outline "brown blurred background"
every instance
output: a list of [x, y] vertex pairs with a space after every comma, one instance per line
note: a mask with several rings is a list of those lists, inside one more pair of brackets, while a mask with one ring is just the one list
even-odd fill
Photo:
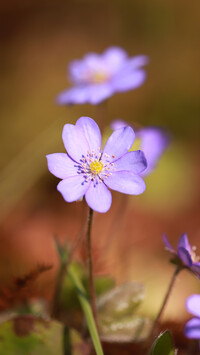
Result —
[[[182, 232], [187, 232], [191, 242], [200, 249], [199, 203], [200, 199], [199, 137], [200, 89], [199, 71], [200, 53], [200, 24], [199, 19], [200, 1], [172, 0], [165, 2], [158, 1], [90, 0], [49, 1], [41, 0], [18, 1], [10, 0], [0, 4], [1, 96], [0, 142], [1, 146], [0, 167], [0, 278], [1, 285], [11, 282], [13, 276], [22, 276], [39, 264], [52, 264], [54, 268], [40, 277], [33, 288], [38, 296], [51, 297], [58, 262], [52, 236], [56, 235], [62, 240], [75, 240], [82, 230], [87, 212], [84, 203], [66, 204], [56, 189], [57, 179], [47, 171], [45, 154], [64, 151], [61, 136], [63, 125], [68, 122], [74, 123], [80, 116], [86, 115], [95, 119], [105, 127], [116, 117], [142, 125], [160, 125], [172, 133], [172, 143], [155, 171], [147, 180], [147, 190], [142, 196], [127, 198], [114, 193], [112, 209], [105, 215], [96, 214], [94, 223], [93, 236], [96, 259], [96, 272], [111, 274], [118, 283], [132, 279], [145, 282], [147, 286], [147, 301], [145, 306], [152, 315], [157, 310], [173, 270], [168, 263], [168, 256], [163, 247], [161, 236], [165, 231], [175, 245]], [[147, 82], [137, 90], [113, 96], [109, 101], [106, 108], [86, 105], [70, 107], [55, 106], [55, 96], [69, 85], [67, 78], [67, 64], [75, 58], [80, 58], [89, 51], [101, 52], [111, 45], [121, 46], [131, 55], [146, 54], [151, 58], [147, 70]], [[173, 317], [175, 304], [177, 314], [182, 315], [186, 296], [200, 289], [197, 280], [186, 273], [180, 276], [168, 308], [168, 316]]]

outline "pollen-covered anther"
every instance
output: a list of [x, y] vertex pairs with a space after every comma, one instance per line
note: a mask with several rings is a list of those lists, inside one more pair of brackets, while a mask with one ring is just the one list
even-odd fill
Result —
[[103, 168], [103, 163], [101, 161], [97, 160], [96, 160], [92, 162], [91, 161], [90, 167], [91, 173], [95, 175], [99, 174], [102, 170]]

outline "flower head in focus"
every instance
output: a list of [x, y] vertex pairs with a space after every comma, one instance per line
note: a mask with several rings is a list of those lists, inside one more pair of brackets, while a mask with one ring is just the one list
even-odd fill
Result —
[[57, 96], [57, 103], [62, 105], [73, 104], [82, 104], [89, 103], [95, 105], [110, 97], [117, 92], [123, 92], [132, 90], [142, 85], [147, 75], [142, 67], [147, 64], [148, 60], [147, 56], [141, 55], [129, 58], [126, 52], [122, 49], [118, 47], [110, 47], [101, 55], [94, 53], [89, 53], [81, 60], [74, 60], [69, 66], [69, 78], [73, 85], [73, 87], [66, 90]]
[[[167, 148], [169, 144], [170, 139], [169, 138], [169, 134], [165, 131], [158, 127], [150, 126], [145, 128], [135, 129], [135, 137], [140, 140], [140, 148], [144, 153], [147, 160], [147, 168], [142, 172], [141, 176], [146, 176], [150, 174], [155, 168], [159, 160], [164, 152]], [[111, 127], [113, 130], [128, 126], [128, 123], [122, 120], [118, 119], [111, 122]]]
[[143, 193], [145, 189], [145, 184], [143, 180], [139, 175], [147, 166], [146, 159], [142, 151], [138, 150], [133, 152], [127, 152], [132, 147], [135, 135], [133, 129], [130, 127], [121, 128], [113, 132], [107, 141], [103, 150], [101, 148], [101, 135], [99, 127], [94, 120], [88, 117], [80, 117], [75, 125], [70, 124], [66, 124], [63, 129], [62, 137], [67, 153], [56, 153], [47, 155], [48, 168], [51, 173], [63, 180], [58, 183], [57, 188], [67, 202], [72, 202], [78, 200], [84, 196], [88, 205], [94, 210], [103, 213], [108, 211], [111, 205], [112, 200], [112, 196], [109, 189], [115, 190], [123, 193], [137, 195]]
[[199, 294], [196, 294], [192, 295], [187, 298], [186, 305], [187, 310], [195, 316], [195, 317], [191, 319], [186, 323], [184, 332], [187, 337], [191, 339], [199, 339], [200, 341], [200, 296]]
[[199, 258], [196, 256], [195, 251], [196, 248], [191, 246], [188, 240], [187, 234], [183, 234], [180, 238], [178, 244], [177, 251], [172, 247], [168, 240], [166, 235], [163, 236], [163, 240], [165, 245], [167, 249], [172, 255], [172, 261], [176, 264], [182, 268], [186, 268], [193, 272], [199, 279], [200, 277], [200, 265]]

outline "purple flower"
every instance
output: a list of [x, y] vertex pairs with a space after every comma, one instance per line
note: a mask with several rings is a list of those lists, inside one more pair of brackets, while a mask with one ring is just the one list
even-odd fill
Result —
[[191, 319], [186, 323], [185, 328], [185, 334], [188, 338], [193, 339], [199, 339], [200, 341], [200, 295], [196, 294], [194, 294], [187, 298], [186, 305], [187, 310], [195, 316], [196, 317]]
[[75, 125], [70, 124], [66, 124], [63, 129], [62, 137], [67, 153], [56, 153], [47, 155], [48, 167], [51, 173], [63, 180], [58, 183], [57, 188], [61, 193], [67, 202], [72, 202], [82, 198], [85, 194], [86, 203], [94, 210], [103, 213], [108, 211], [111, 205], [112, 200], [112, 196], [109, 188], [123, 193], [137, 195], [143, 193], [145, 189], [145, 184], [143, 180], [139, 175], [146, 167], [146, 160], [142, 151], [127, 152], [132, 146], [135, 135], [133, 129], [129, 127], [122, 128], [113, 132], [107, 141], [103, 150], [101, 148], [101, 134], [98, 126], [93, 119], [86, 117], [80, 117]]
[[134, 89], [142, 85], [146, 77], [146, 73], [141, 67], [147, 64], [148, 60], [147, 56], [142, 55], [129, 58], [126, 52], [122, 49], [118, 47], [110, 47], [101, 55], [94, 53], [89, 53], [81, 60], [74, 60], [69, 66], [69, 78], [73, 85], [74, 86], [58, 95], [57, 100], [58, 104], [64, 105], [67, 104], [82, 104], [89, 103], [94, 105], [98, 104], [111, 96], [117, 92], [122, 92]]
[[[147, 168], [142, 172], [141, 176], [146, 176], [150, 174], [155, 168], [159, 160], [166, 149], [169, 143], [169, 134], [167, 133], [162, 129], [158, 127], [149, 126], [149, 127], [144, 128], [135, 130], [135, 137], [140, 140], [140, 148], [144, 153], [147, 160]], [[113, 130], [128, 126], [128, 123], [127, 123], [122, 120], [118, 119], [119, 120], [116, 120], [111, 123], [111, 127]]]
[[195, 252], [195, 248], [191, 247], [191, 246], [188, 240], [187, 234], [183, 234], [180, 238], [178, 244], [177, 251], [172, 247], [167, 238], [165, 235], [163, 237], [164, 243], [166, 247], [173, 256], [173, 261], [181, 267], [183, 268], [187, 268], [195, 274], [196, 274], [196, 276], [200, 278], [200, 262], [198, 262], [199, 258], [196, 256]]

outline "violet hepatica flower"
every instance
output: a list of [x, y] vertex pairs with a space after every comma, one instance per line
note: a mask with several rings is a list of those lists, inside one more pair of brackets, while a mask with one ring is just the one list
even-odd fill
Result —
[[94, 53], [89, 53], [81, 60], [73, 60], [69, 66], [69, 78], [74, 87], [66, 90], [57, 96], [57, 103], [62, 105], [69, 104], [82, 104], [89, 103], [95, 105], [110, 97], [117, 92], [123, 92], [135, 89], [143, 84], [147, 75], [142, 67], [147, 64], [148, 60], [147, 56], [141, 55], [129, 58], [126, 52], [122, 49], [118, 47], [110, 47], [101, 55]]
[[101, 135], [99, 127], [94, 120], [88, 117], [80, 117], [75, 125], [70, 124], [66, 124], [63, 129], [62, 137], [67, 153], [56, 153], [47, 155], [48, 167], [51, 173], [63, 180], [58, 183], [57, 188], [67, 202], [72, 202], [81, 199], [84, 195], [88, 205], [94, 210], [103, 213], [108, 211], [111, 205], [112, 200], [112, 196], [109, 189], [115, 190], [123, 193], [137, 195], [143, 193], [145, 189], [145, 184], [143, 180], [139, 175], [147, 166], [146, 159], [142, 151], [127, 152], [132, 147], [135, 135], [132, 127], [124, 127], [113, 132], [107, 141], [103, 150], [101, 148]]
[[[147, 160], [147, 167], [141, 174], [142, 177], [149, 175], [156, 167], [159, 160], [164, 152], [167, 148], [169, 144], [170, 139], [168, 133], [159, 127], [151, 126], [135, 130], [135, 138], [140, 140], [140, 148], [144, 153]], [[118, 119], [119, 120], [115, 120], [111, 123], [111, 127], [113, 130], [128, 126], [128, 123], [122, 120]]]
[[192, 295], [187, 298], [186, 305], [187, 310], [195, 316], [195, 317], [188, 321], [185, 326], [185, 334], [188, 338], [193, 339], [199, 339], [200, 341], [200, 296], [199, 294], [196, 294]]
[[195, 251], [195, 247], [191, 246], [188, 240], [187, 234], [183, 234], [180, 238], [178, 244], [177, 250], [174, 249], [169, 242], [166, 236], [164, 234], [163, 239], [164, 243], [168, 251], [171, 253], [172, 257], [172, 261], [176, 264], [181, 268], [186, 268], [193, 272], [199, 279], [200, 277], [200, 265], [199, 258], [196, 256]]

